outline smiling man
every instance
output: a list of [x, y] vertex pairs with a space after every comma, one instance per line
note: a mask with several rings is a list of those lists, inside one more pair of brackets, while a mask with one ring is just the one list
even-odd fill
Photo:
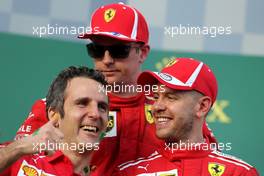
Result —
[[[99, 141], [102, 135], [106, 130], [108, 119], [108, 99], [105, 92], [99, 92], [98, 87], [106, 84], [104, 77], [100, 72], [84, 67], [69, 67], [61, 72], [53, 82], [50, 87], [49, 91], [46, 98], [46, 112], [50, 121], [33, 134], [15, 142], [0, 150], [0, 171], [5, 171], [1, 175], [66, 175], [89, 175], [91, 155], [93, 150], [98, 150]], [[48, 151], [51, 152], [52, 149], [53, 154], [48, 155], [44, 152]]]
[[[89, 41], [86, 48], [90, 57], [94, 63], [94, 68], [102, 72], [112, 90], [116, 87], [114, 85], [122, 86], [137, 87], [137, 78], [141, 71], [141, 67], [148, 55], [150, 49], [149, 44], [149, 32], [147, 23], [143, 15], [136, 8], [120, 3], [104, 5], [95, 10], [92, 15], [90, 23], [92, 31], [79, 37]], [[159, 147], [162, 141], [158, 140], [155, 136], [154, 131], [153, 119], [149, 111], [149, 107], [152, 103], [145, 96], [144, 92], [138, 92], [134, 89], [123, 91], [112, 91], [108, 93], [110, 114], [109, 115], [108, 132], [100, 144], [99, 150], [95, 152], [91, 161], [93, 165], [91, 173], [95, 176], [111, 176], [113, 171], [117, 165], [128, 160], [135, 159], [140, 155], [148, 155], [154, 151]], [[31, 134], [49, 120], [46, 115], [45, 106], [45, 99], [37, 101], [33, 106], [30, 114], [17, 133], [16, 140]], [[20, 129], [31, 129], [26, 132]]]
[[[147, 22], [142, 13], [133, 7], [122, 3], [113, 3], [104, 5], [95, 10], [92, 15], [90, 23], [92, 31], [78, 37], [84, 39], [89, 39], [90, 43], [85, 46], [94, 63], [95, 69], [101, 71], [106, 78], [109, 87], [115, 90], [115, 85], [122, 87], [123, 86], [130, 87], [131, 89], [112, 91], [108, 94], [110, 111], [109, 114], [108, 132], [100, 144], [100, 148], [93, 156], [92, 162], [94, 166], [92, 170], [94, 176], [111, 176], [113, 171], [117, 165], [129, 160], [135, 159], [140, 156], [147, 156], [152, 153], [164, 143], [156, 138], [153, 118], [150, 112], [152, 101], [148, 99], [142, 91], [137, 91], [133, 88], [137, 87], [137, 78], [141, 72], [141, 68], [150, 51], [149, 40], [149, 31]], [[33, 106], [29, 116], [21, 126], [17, 132], [16, 139], [22, 138], [31, 134], [49, 120], [46, 116], [45, 107], [45, 99], [37, 101]], [[210, 137], [211, 142], [216, 142], [216, 140], [204, 122], [203, 129], [204, 136]]]
[[230, 155], [223, 154], [222, 152], [217, 151], [214, 145], [210, 145], [208, 138], [203, 136], [202, 129], [206, 117], [216, 99], [218, 90], [217, 81], [211, 69], [202, 62], [191, 58], [180, 58], [172, 60], [161, 72], [155, 72], [147, 71], [142, 73], [137, 81], [141, 84], [159, 85], [158, 92], [153, 92], [154, 96], [153, 113], [156, 129], [156, 133], [157, 137], [165, 141], [165, 146], [147, 157], [142, 157], [134, 161], [125, 163], [119, 166], [119, 171], [118, 175], [127, 176], [152, 176], [156, 175], [160, 176], [164, 175], [177, 176], [243, 176], [258, 176], [256, 169], [245, 162]]

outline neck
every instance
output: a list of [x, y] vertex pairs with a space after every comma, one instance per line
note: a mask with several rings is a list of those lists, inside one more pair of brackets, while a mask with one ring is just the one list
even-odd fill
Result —
[[192, 144], [197, 143], [203, 143], [204, 141], [203, 135], [201, 134], [197, 134], [193, 135], [189, 136], [190, 137], [186, 140], [182, 140], [182, 143], [188, 143]]
[[193, 125], [193, 127], [191, 131], [185, 136], [183, 136], [177, 139], [173, 139], [167, 142], [170, 142], [168, 143], [183, 144], [194, 144], [203, 143], [204, 141], [204, 139], [202, 131], [202, 126], [198, 125]]
[[64, 155], [68, 157], [72, 163], [74, 168], [74, 173], [76, 173], [85, 176], [89, 175], [89, 169], [91, 157], [91, 151], [87, 151], [83, 153], [78, 153], [78, 151], [63, 150]]
[[187, 142], [192, 143], [202, 143], [204, 142], [203, 131], [202, 133], [203, 120], [196, 120], [195, 118], [193, 125], [193, 126], [186, 139], [188, 140], [184, 142], [186, 142], [189, 143]]
[[167, 143], [180, 144], [188, 144], [188, 143], [190, 144], [203, 143], [204, 141], [203, 135], [198, 135], [200, 136], [196, 135], [192, 135], [194, 136], [190, 136], [186, 138], [174, 139], [176, 138], [172, 139], [174, 138], [166, 140]]

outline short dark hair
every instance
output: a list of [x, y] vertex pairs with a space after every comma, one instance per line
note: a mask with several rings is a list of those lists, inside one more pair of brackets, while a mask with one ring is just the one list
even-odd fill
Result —
[[64, 115], [64, 108], [63, 110], [65, 95], [65, 90], [69, 81], [74, 78], [79, 77], [84, 77], [92, 79], [100, 83], [104, 86], [107, 85], [104, 75], [100, 72], [93, 69], [89, 69], [88, 67], [82, 66], [79, 67], [71, 66], [61, 71], [58, 75], [53, 81], [49, 88], [46, 98], [46, 112], [48, 117], [48, 111], [51, 107], [52, 108], [56, 109], [60, 114], [62, 118]]

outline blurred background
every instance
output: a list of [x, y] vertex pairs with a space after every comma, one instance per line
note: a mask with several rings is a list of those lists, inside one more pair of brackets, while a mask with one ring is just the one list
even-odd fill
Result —
[[[207, 118], [208, 122], [219, 142], [231, 144], [232, 149], [226, 152], [237, 156], [257, 167], [260, 173], [264, 173], [264, 165], [261, 157], [264, 156], [264, 133], [262, 132], [264, 120], [263, 114], [264, 58], [264, 0], [235, 0], [231, 1], [225, 0], [220, 1], [212, 0], [183, 0], [146, 0], [142, 1], [128, 0], [122, 2], [135, 7], [144, 15], [149, 24], [151, 52], [142, 69], [160, 70], [172, 57], [193, 57], [203, 61], [210, 66], [215, 73], [219, 83], [219, 95], [215, 105]], [[112, 0], [107, 1], [77, 0], [73, 1], [53, 0], [0, 0], [0, 79], [1, 83], [0, 92], [0, 110], [1, 114], [0, 131], [0, 142], [11, 140], [21, 124], [27, 116], [35, 100], [45, 97], [49, 84], [59, 71], [70, 65], [84, 65], [93, 66], [91, 60], [86, 53], [85, 44], [90, 41], [77, 39], [77, 33], [83, 32], [84, 28], [88, 27], [91, 14], [94, 10], [104, 4], [119, 2]], [[69, 30], [61, 32], [50, 31], [50, 34], [41, 34], [41, 27], [57, 29], [61, 26]]]

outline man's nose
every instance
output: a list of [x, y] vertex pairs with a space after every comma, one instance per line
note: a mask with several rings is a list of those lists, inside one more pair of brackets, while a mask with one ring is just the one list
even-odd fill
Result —
[[111, 56], [108, 50], [106, 50], [102, 59], [102, 62], [107, 65], [109, 65], [114, 63], [114, 60]]
[[152, 113], [158, 112], [162, 111], [166, 109], [165, 103], [159, 98], [160, 99], [155, 100], [155, 101], [152, 107]]
[[88, 105], [87, 111], [88, 109], [88, 116], [91, 118], [96, 119], [100, 118], [100, 114], [99, 109], [97, 103], [91, 103], [89, 107]]

